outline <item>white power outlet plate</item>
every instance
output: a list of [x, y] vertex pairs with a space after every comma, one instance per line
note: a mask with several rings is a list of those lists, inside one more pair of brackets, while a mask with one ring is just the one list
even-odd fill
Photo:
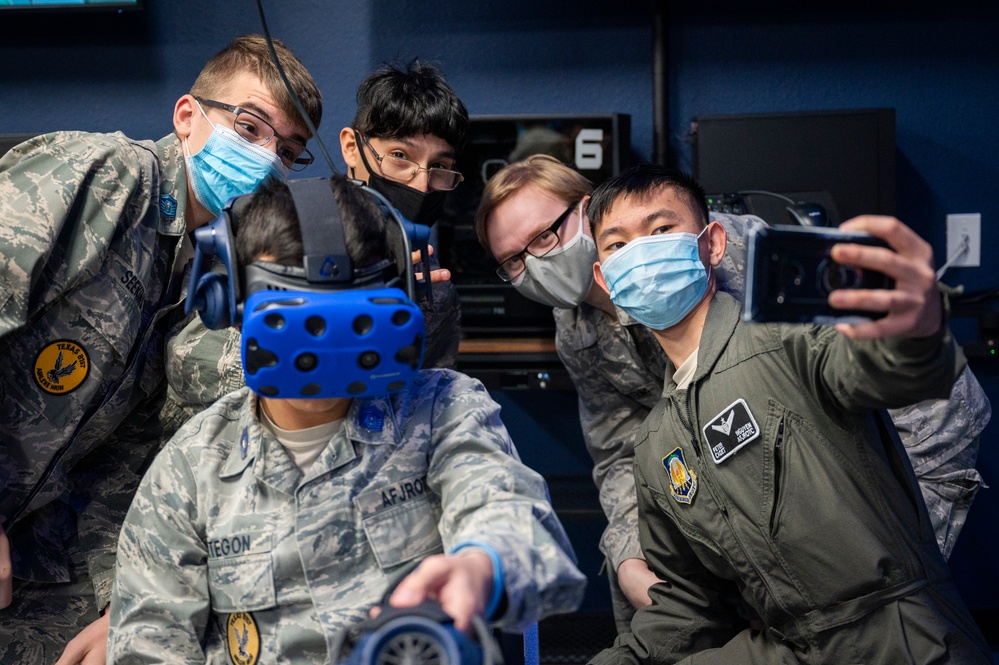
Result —
[[977, 267], [981, 265], [981, 216], [978, 212], [971, 214], [948, 214], [946, 218], [947, 226], [947, 262], [960, 250], [964, 235], [968, 237], [969, 244], [967, 252], [952, 262], [949, 267]]

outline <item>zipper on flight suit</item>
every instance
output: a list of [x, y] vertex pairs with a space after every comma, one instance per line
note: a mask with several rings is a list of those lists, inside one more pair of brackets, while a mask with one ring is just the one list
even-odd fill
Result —
[[[701, 453], [697, 435], [692, 426], [693, 416], [691, 409], [690, 400], [691, 391], [693, 383], [685, 391], [684, 401], [684, 405], [687, 417], [685, 419], [681, 410], [677, 409], [677, 415], [685, 429], [691, 437], [691, 442], [695, 455], [698, 460], [701, 458]], [[674, 392], [674, 401], [679, 401], [675, 396]]]
[[785, 422], [782, 417], [778, 426], [778, 430], [773, 450], [773, 499], [770, 518], [770, 532], [773, 537], [775, 532], [776, 524], [775, 524], [781, 489], [782, 449]]

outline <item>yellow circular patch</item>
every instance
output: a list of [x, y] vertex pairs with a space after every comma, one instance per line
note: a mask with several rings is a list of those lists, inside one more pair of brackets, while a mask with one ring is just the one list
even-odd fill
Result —
[[259, 632], [255, 621], [250, 613], [242, 612], [230, 614], [227, 623], [227, 641], [231, 660], [234, 665], [255, 665], [258, 661], [260, 650]]
[[83, 347], [74, 342], [67, 340], [59, 340], [48, 345], [41, 350], [34, 361], [33, 374], [36, 381], [43, 390], [51, 394], [68, 394], [80, 386], [89, 374], [90, 367], [88, 354]]

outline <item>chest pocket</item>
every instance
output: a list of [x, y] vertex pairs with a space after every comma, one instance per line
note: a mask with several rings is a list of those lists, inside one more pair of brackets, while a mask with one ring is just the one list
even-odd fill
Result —
[[425, 477], [409, 479], [373, 489], [355, 497], [354, 502], [362, 516], [363, 528], [369, 544], [379, 565], [385, 570], [444, 550], [438, 528], [441, 512], [438, 499], [426, 485]]
[[213, 610], [218, 613], [229, 613], [239, 611], [253, 611], [274, 608], [276, 601], [272, 553], [273, 536], [259, 524], [246, 526], [232, 523], [208, 536], [208, 573], [209, 589]]

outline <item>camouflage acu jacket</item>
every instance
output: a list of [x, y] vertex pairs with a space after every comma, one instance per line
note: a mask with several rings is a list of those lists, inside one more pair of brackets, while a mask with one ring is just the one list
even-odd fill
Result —
[[304, 474], [257, 419], [257, 398], [246, 388], [224, 397], [183, 426], [155, 460], [140, 487], [123, 528], [111, 617], [109, 660], [133, 662], [284, 662], [290, 653], [302, 662], [327, 662], [345, 628], [365, 619], [368, 611], [414, 562], [472, 540], [494, 547], [502, 563], [507, 603], [498, 625], [514, 632], [551, 613], [573, 611], [582, 599], [585, 582], [563, 528], [551, 508], [544, 479], [523, 465], [499, 418], [499, 408], [478, 381], [448, 370], [423, 371], [410, 392], [383, 399], [356, 400], [329, 445]]
[[[664, 383], [665, 354], [650, 333], [621, 311], [615, 321], [585, 303], [574, 309], [554, 309], [557, 348], [579, 394], [579, 411], [585, 442], [595, 463], [593, 475], [608, 522], [600, 547], [615, 570], [625, 558], [642, 558], [638, 540], [638, 517], [632, 465], [634, 436], [652, 408], [660, 401]], [[956, 381], [950, 400], [930, 400], [890, 412], [916, 474], [942, 552], [949, 556], [982, 479], [975, 467], [980, 433], [989, 421], [992, 410], [983, 389], [967, 367]], [[751, 227], [766, 223], [757, 217], [712, 213], [712, 220], [722, 223], [728, 234], [726, 254], [716, 273], [721, 288], [739, 298], [743, 297], [746, 250], [745, 236]]]
[[13, 149], [0, 162], [0, 436], [0, 515], [10, 538], [15, 577], [52, 582], [67, 581], [67, 546], [86, 551], [99, 604], [107, 604], [117, 532], [138, 481], [137, 470], [158, 443], [157, 416], [164, 386], [162, 357], [165, 316], [180, 297], [175, 259], [185, 227], [186, 178], [179, 141], [172, 134], [158, 142], [130, 140], [123, 135], [61, 132], [38, 137]]

